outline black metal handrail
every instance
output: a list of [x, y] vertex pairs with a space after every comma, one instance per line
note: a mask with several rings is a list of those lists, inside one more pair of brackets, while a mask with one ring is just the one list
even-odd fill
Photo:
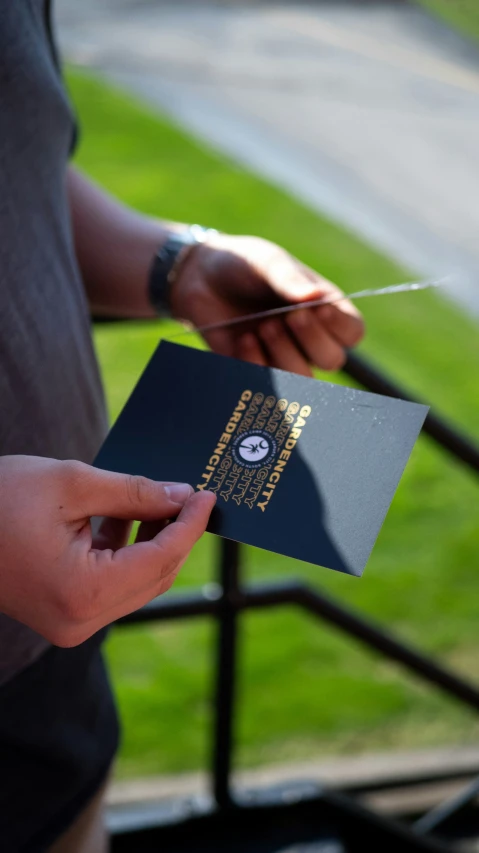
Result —
[[[287, 605], [298, 606], [364, 644], [385, 657], [398, 663], [416, 675], [472, 708], [479, 711], [479, 688], [442, 666], [431, 658], [405, 644], [369, 620], [301, 581], [242, 585], [241, 580], [241, 545], [229, 540], [222, 540], [217, 583], [198, 591], [165, 596], [151, 602], [140, 610], [119, 620], [118, 626], [158, 620], [187, 619], [197, 617], [213, 617], [218, 625], [218, 639], [216, 657], [215, 704], [212, 767], [214, 797], [219, 808], [231, 808], [234, 804], [231, 783], [237, 659], [237, 624], [239, 616], [244, 610]], [[422, 430], [450, 454], [475, 472], [479, 472], [479, 448], [469, 439], [435, 413], [429, 412]], [[368, 390], [376, 393], [418, 402], [413, 397], [402, 390], [362, 357], [350, 355], [344, 369], [347, 374]]]
[[[274, 583], [260, 583], [234, 587], [234, 598], [227, 603], [237, 614], [244, 611], [289, 605], [297, 606], [335, 627], [369, 647], [402, 665], [417, 675], [455, 697], [475, 710], [479, 710], [479, 689], [432, 659], [398, 640], [371, 620], [367, 619], [303, 582], [291, 580]], [[203, 592], [169, 595], [156, 599], [144, 608], [122, 618], [119, 623], [131, 624], [154, 620], [164, 621], [202, 616], [214, 616], [221, 620], [225, 596], [214, 597], [208, 588]], [[228, 542], [228, 550], [233, 552], [222, 556], [222, 569], [225, 571], [230, 559], [237, 559], [239, 549], [236, 543]]]

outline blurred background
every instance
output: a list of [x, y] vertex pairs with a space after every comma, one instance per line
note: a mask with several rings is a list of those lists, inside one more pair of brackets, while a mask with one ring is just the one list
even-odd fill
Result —
[[[69, 88], [81, 128], [76, 158], [81, 168], [125, 201], [158, 217], [212, 226], [232, 233], [253, 233], [278, 242], [349, 292], [427, 276], [454, 275], [447, 293], [427, 292], [362, 301], [369, 332], [360, 349], [379, 367], [479, 441], [479, 166], [479, 5], [476, 0], [426, 0], [422, 2], [236, 2], [100, 0], [56, 0], [57, 27]], [[321, 777], [327, 767], [358, 766], [356, 756], [380, 756], [385, 765], [406, 755], [416, 765], [441, 755], [468, 761], [479, 770], [479, 726], [475, 715], [304, 614], [289, 609], [245, 614], [241, 621], [239, 705], [236, 723], [236, 767], [251, 775]], [[473, 680], [479, 677], [479, 492], [474, 476], [425, 438], [420, 439], [361, 581], [250, 548], [245, 551], [247, 579], [301, 576]], [[208, 759], [214, 626], [200, 620], [113, 630], [106, 648], [124, 725], [123, 744], [116, 771], [117, 781], [155, 779], [168, 793], [199, 788]], [[98, 326], [95, 334], [112, 420], [117, 415], [161, 336], [173, 332], [173, 323], [130, 323]], [[206, 535], [189, 559], [174, 589], [212, 584], [218, 542]]]

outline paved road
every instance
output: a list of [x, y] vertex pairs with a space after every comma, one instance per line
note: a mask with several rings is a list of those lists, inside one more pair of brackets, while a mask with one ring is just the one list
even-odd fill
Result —
[[211, 2], [179, 0], [173, 3], [122, 0], [57, 0], [59, 30], [64, 50], [72, 60], [101, 71], [162, 108], [195, 133], [346, 226], [423, 275], [461, 272], [451, 294], [479, 317], [479, 51], [408, 3], [350, 4], [340, 2], [282, 3]]

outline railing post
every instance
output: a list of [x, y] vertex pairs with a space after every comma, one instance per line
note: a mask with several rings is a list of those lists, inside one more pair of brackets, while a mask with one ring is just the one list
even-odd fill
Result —
[[216, 803], [221, 808], [226, 808], [232, 805], [230, 778], [232, 763], [235, 691], [236, 684], [237, 630], [238, 611], [237, 606], [239, 594], [240, 544], [226, 539], [220, 541], [220, 551], [219, 578], [221, 586], [221, 597], [219, 601], [216, 657], [213, 758], [213, 787]]

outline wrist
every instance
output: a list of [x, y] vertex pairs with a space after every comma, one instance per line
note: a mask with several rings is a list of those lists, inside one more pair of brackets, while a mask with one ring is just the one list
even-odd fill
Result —
[[158, 316], [166, 317], [177, 316], [181, 313], [173, 302], [173, 289], [176, 281], [184, 272], [196, 250], [219, 233], [214, 229], [210, 229], [197, 225], [192, 225], [184, 229], [172, 233], [156, 252], [150, 271], [148, 282], [148, 294], [150, 303]]

